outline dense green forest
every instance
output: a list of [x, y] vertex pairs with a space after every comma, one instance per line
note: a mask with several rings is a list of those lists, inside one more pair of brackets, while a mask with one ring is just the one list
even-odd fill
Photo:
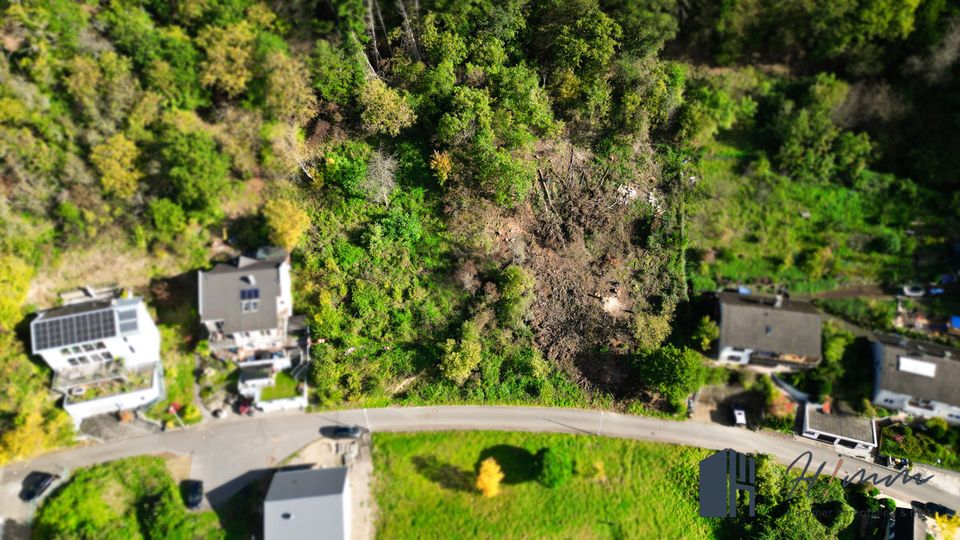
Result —
[[[658, 367], [689, 356], [674, 325], [692, 293], [737, 283], [789, 285], [798, 292], [928, 279], [952, 268], [958, 219], [960, 8], [947, 0], [796, 1], [598, 0], [369, 0], [273, 2], [246, 0], [0, 0], [0, 247], [0, 329], [3, 339], [0, 461], [67, 441], [69, 425], [45, 395], [46, 373], [23, 354], [24, 317], [50, 299], [41, 292], [101, 280], [159, 279], [206, 267], [225, 243], [240, 251], [270, 242], [292, 249], [297, 310], [308, 314], [317, 339], [311, 381], [324, 405], [483, 401], [557, 404], [620, 403], [631, 409], [669, 409], [703, 374], [673, 378]], [[74, 269], [76, 283], [60, 283], [53, 278]], [[196, 321], [180, 320], [188, 334]]]

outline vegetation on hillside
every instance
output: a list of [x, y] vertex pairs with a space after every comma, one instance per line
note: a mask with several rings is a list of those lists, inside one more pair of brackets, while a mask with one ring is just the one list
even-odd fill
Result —
[[[958, 222], [956, 114], [957, 76], [958, 7], [936, 0], [856, 3], [704, 2], [592, 0], [277, 1], [31, 0], [0, 3], [0, 185], [0, 298], [0, 332], [11, 333], [37, 301], [51, 302], [51, 290], [29, 290], [29, 276], [49, 284], [68, 254], [97, 250], [117, 239], [149, 265], [123, 272], [77, 276], [77, 280], [120, 279], [147, 282], [208, 266], [212, 256], [274, 243], [292, 251], [297, 311], [308, 314], [315, 345], [311, 397], [322, 405], [480, 402], [600, 405], [673, 414], [704, 377], [689, 350], [664, 344], [709, 348], [716, 331], [705, 326], [694, 341], [672, 334], [692, 292], [735, 283], [788, 284], [796, 291], [931, 278], [950, 264], [952, 231]], [[10, 351], [17, 388], [0, 407], [0, 428], [36, 432], [28, 446], [2, 455], [22, 456], [63, 443], [67, 433], [42, 389], [44, 372]], [[187, 400], [185, 371], [171, 370], [173, 386]], [[193, 315], [175, 320], [184, 339], [196, 329]], [[671, 358], [684, 361], [678, 373], [656, 367]], [[818, 373], [816, 393], [840, 374]]]

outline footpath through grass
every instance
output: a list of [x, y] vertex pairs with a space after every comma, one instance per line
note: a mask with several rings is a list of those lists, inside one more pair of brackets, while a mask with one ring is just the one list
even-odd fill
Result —
[[[375, 481], [374, 491], [379, 509], [377, 532], [380, 538], [713, 538], [714, 522], [698, 517], [698, 462], [710, 452], [703, 449], [585, 436], [499, 432], [440, 432], [404, 435], [381, 433], [373, 434]], [[570, 482], [550, 490], [537, 482], [536, 452], [545, 447], [564, 447], [573, 458], [575, 473]], [[473, 488], [480, 461], [494, 456], [505, 474], [500, 494], [493, 498], [484, 498]]]

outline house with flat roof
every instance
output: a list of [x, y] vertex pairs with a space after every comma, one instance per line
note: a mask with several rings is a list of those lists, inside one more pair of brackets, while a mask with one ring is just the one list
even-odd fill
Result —
[[878, 445], [878, 441], [875, 424], [873, 419], [832, 411], [829, 404], [820, 404], [806, 403], [803, 413], [803, 436], [823, 442], [834, 445], [839, 452], [865, 459], [869, 458], [870, 454]]
[[347, 466], [334, 468], [279, 471], [274, 475], [264, 502], [264, 540], [349, 540], [351, 527], [351, 492]]
[[163, 374], [160, 353], [160, 334], [141, 297], [122, 297], [113, 289], [95, 294], [73, 296], [68, 304], [40, 312], [30, 325], [32, 352], [42, 358], [54, 370], [53, 389], [64, 396], [63, 407], [78, 425], [87, 417], [139, 408], [157, 401], [162, 395]]
[[903, 411], [916, 416], [927, 417], [941, 417], [951, 424], [960, 424], [960, 351], [943, 345], [913, 340], [901, 336], [879, 335], [873, 345], [875, 376], [873, 403], [884, 408]]
[[791, 300], [779, 294], [774, 298], [726, 292], [719, 294], [720, 328], [718, 360], [744, 365], [750, 363], [803, 369], [815, 367], [821, 361], [821, 314], [811, 303]]

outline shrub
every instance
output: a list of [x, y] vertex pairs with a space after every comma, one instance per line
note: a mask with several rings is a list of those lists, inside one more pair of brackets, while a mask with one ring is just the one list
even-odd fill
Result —
[[546, 487], [551, 488], [557, 487], [566, 483], [573, 476], [573, 463], [569, 454], [564, 448], [558, 447], [543, 448], [538, 454], [539, 460], [539, 468], [538, 481]]

